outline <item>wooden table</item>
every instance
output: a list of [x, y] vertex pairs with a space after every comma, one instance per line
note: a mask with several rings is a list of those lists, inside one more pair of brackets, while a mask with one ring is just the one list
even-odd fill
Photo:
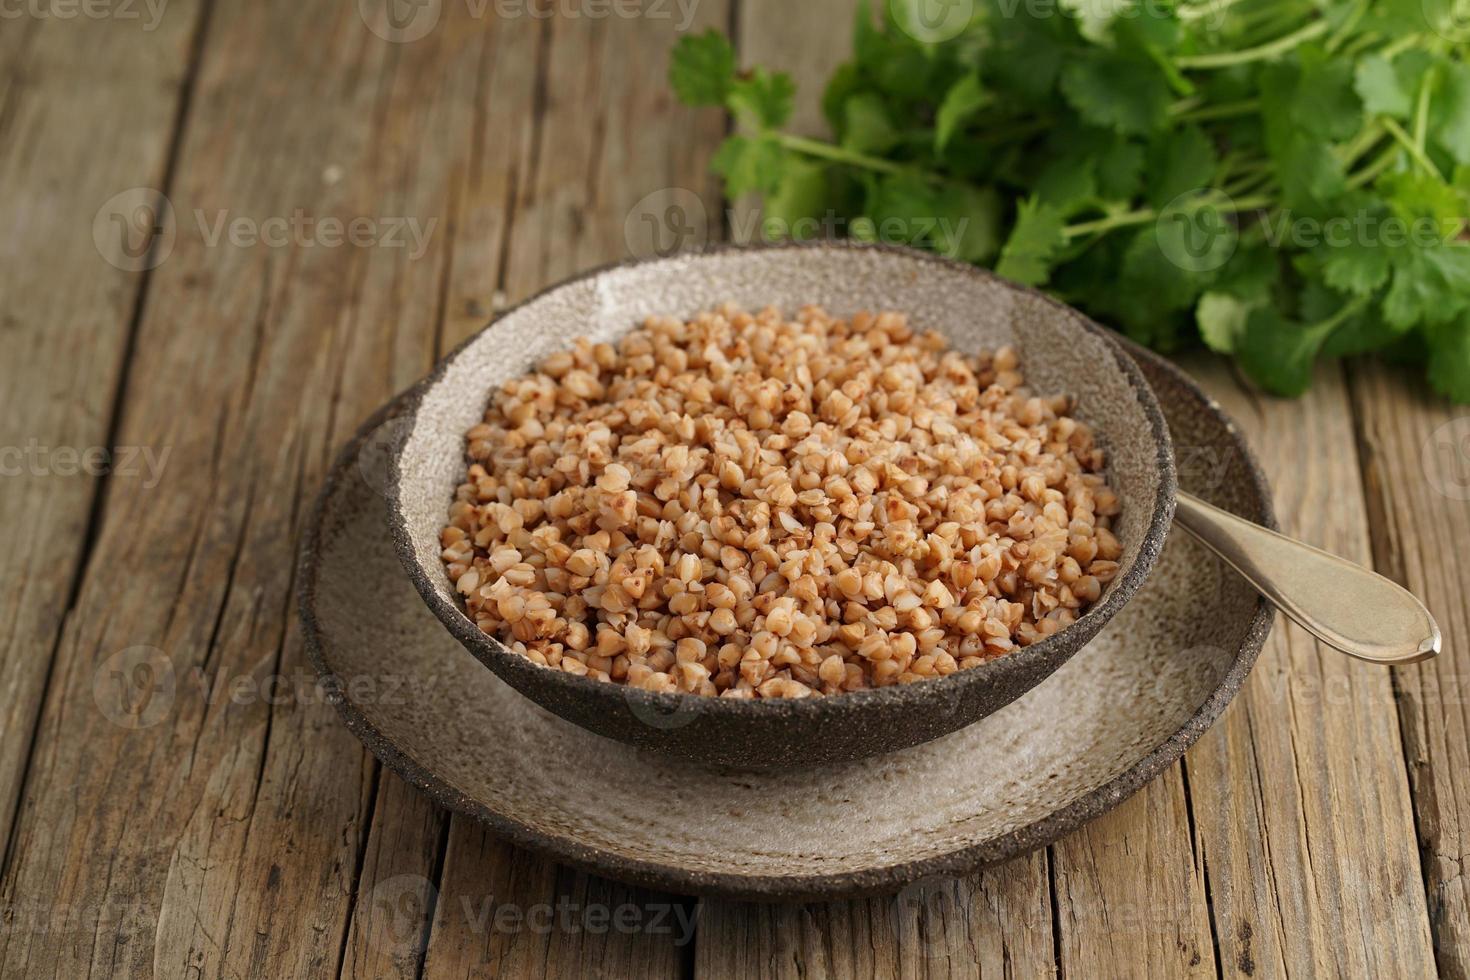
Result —
[[[1298, 536], [1380, 569], [1426, 598], [1448, 639], [1438, 662], [1391, 672], [1351, 662], [1279, 623], [1244, 695], [1179, 765], [1113, 812], [1043, 851], [926, 891], [917, 927], [895, 929], [885, 900], [761, 907], [654, 894], [569, 871], [438, 810], [377, 763], [312, 691], [292, 599], [294, 541], [332, 453], [364, 416], [506, 304], [568, 274], [628, 253], [649, 194], [681, 187], [717, 237], [728, 223], [706, 166], [727, 122], [674, 104], [663, 78], [678, 29], [734, 28], [744, 60], [789, 68], [803, 82], [803, 124], [817, 129], [816, 83], [846, 51], [851, 0], [556, 1], [551, 18], [516, 0], [400, 0], [398, 41], [379, 18], [381, 0], [172, 0], [162, 9], [120, 0], [61, 18], [44, 5], [9, 4], [0, 25], [0, 379], [0, 520], [9, 556], [0, 566], [0, 841], [0, 976], [710, 976], [1383, 976], [1470, 975], [1470, 724], [1466, 680], [1469, 411], [1426, 398], [1418, 376], [1369, 363], [1323, 366], [1308, 397], [1289, 403], [1254, 395], [1217, 362], [1187, 363], [1246, 429], [1273, 479], [1282, 524]], [[153, 655], [171, 663], [174, 691], [149, 702], [157, 677], [136, 672]], [[328, 217], [360, 218], [355, 242], [335, 245]], [[524, 924], [541, 907], [568, 909], [550, 930]], [[698, 915], [692, 940], [653, 919]], [[172, 202], [172, 222], [152, 232], [158, 191]], [[583, 913], [626, 909], [623, 929]]]

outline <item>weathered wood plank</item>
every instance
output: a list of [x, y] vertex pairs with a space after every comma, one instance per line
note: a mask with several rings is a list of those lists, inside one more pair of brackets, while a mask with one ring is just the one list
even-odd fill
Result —
[[[481, 127], [486, 141], [466, 177], [454, 224], [454, 262], [448, 278], [444, 343], [450, 346], [480, 327], [494, 307], [517, 301], [574, 272], [674, 242], [649, 238], [642, 214], [662, 222], [671, 203], [716, 215], [717, 190], [705, 171], [706, 159], [724, 132], [720, 119], [677, 106], [663, 82], [669, 50], [677, 38], [678, 5], [646, 6], [658, 14], [629, 19], [564, 17], [507, 22], [494, 27], [485, 58], [492, 80]], [[426, 976], [675, 976], [691, 942], [680, 917], [693, 915], [690, 902], [558, 869], [553, 862], [497, 842], [470, 820], [452, 819], [425, 964]], [[725, 23], [725, 3], [704, 0], [689, 30]]]
[[[442, 252], [390, 247], [397, 217], [426, 222], [442, 212], [441, 180], [415, 181], [416, 173], [454, 157], [420, 152], [440, 122], [433, 65], [454, 63], [456, 37], [420, 54], [416, 86], [412, 56], [372, 42], [355, 5], [283, 2], [222, 5], [215, 11], [171, 196], [178, 219], [174, 251], [152, 277], [123, 413], [122, 442], [171, 446], [170, 467], [156, 489], [113, 482], [91, 563], [60, 649], [52, 695], [45, 708], [13, 860], [3, 883], [7, 899], [79, 910], [68, 930], [7, 930], [0, 937], [0, 973], [71, 977], [94, 975], [316, 975], [335, 972], [341, 952], [375, 765], [315, 692], [295, 634], [291, 584], [294, 533], [336, 442], [369, 408], [430, 363]], [[366, 217], [375, 247], [337, 244], [321, 224], [290, 228], [298, 208], [306, 219]], [[114, 659], [139, 647], [140, 664]], [[280, 231], [286, 241], [255, 240]]]
[[943, 977], [1037, 977], [1055, 974], [1046, 852], [1036, 852], [980, 874], [916, 884], [891, 897], [807, 905], [760, 905], [714, 901], [701, 902], [694, 975], [701, 977], [795, 977], [834, 980], [850, 977], [938, 978]]
[[1213, 977], [1217, 972], [1201, 862], [1189, 839], [1189, 817], [1179, 766], [1174, 766], [1121, 806], [1056, 843], [1052, 849], [1063, 975], [1086, 977]]
[[[1280, 618], [1246, 690], [1231, 711], [1187, 756], [1197, 829], [1214, 901], [1222, 971], [1241, 976], [1430, 976], [1435, 969], [1398, 722], [1389, 672], [1333, 652]], [[1323, 367], [1310, 393], [1298, 401], [1273, 400], [1243, 389], [1216, 361], [1192, 363], [1196, 375], [1240, 423], [1273, 483], [1279, 520], [1286, 532], [1362, 563], [1370, 563], [1369, 530], [1346, 391], [1340, 368]]]
[[455, 819], [439, 888], [424, 976], [432, 977], [546, 977], [631, 978], [679, 976], [683, 951], [692, 948], [698, 921], [694, 902], [570, 871], [543, 858], [501, 842]]
[[441, 839], [447, 830], [449, 816], [398, 776], [384, 769], [375, 799], [375, 806], [339, 976], [380, 979], [416, 977], [423, 962], [430, 918], [434, 915]]
[[[105, 203], [133, 187], [162, 185], [200, 7], [191, 0], [172, 5], [158, 22], [86, 18], [63, 20], [14, 8], [0, 31], [0, 212], [6, 231], [0, 242], [0, 346], [0, 525], [7, 533], [7, 559], [0, 566], [0, 765], [0, 845], [8, 844], [35, 725], [71, 591], [91, 546], [86, 537], [90, 511], [108, 470], [118, 482], [149, 482], [153, 468], [123, 464], [110, 445], [116, 392], [121, 380], [139, 290], [145, 278], [116, 242], [107, 211], [129, 218], [145, 196], [124, 196], [115, 210]], [[100, 210], [99, 233], [105, 256], [92, 236]], [[145, 251], [148, 240], [140, 234], [131, 245]]]
[[1442, 976], [1470, 978], [1470, 882], [1464, 871], [1470, 860], [1470, 797], [1465, 778], [1470, 771], [1470, 716], [1467, 711], [1470, 670], [1470, 573], [1464, 561], [1465, 544], [1470, 541], [1470, 410], [1430, 396], [1416, 373], [1379, 364], [1356, 364], [1350, 376], [1375, 566], [1419, 595], [1436, 616], [1445, 640], [1443, 654], [1433, 662], [1396, 670], [1399, 720], [1405, 744], [1428, 895], [1430, 922]]

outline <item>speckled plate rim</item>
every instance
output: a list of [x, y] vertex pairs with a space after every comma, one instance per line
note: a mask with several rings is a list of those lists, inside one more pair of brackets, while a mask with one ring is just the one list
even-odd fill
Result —
[[[1178, 485], [1173, 445], [1166, 420], [1146, 377], [1121, 344], [1119, 335], [1045, 293], [1007, 280], [979, 267], [907, 246], [839, 240], [765, 242], [749, 245], [718, 243], [664, 257], [625, 260], [596, 267], [562, 280], [507, 309], [440, 360], [430, 372], [406, 392], [399, 417], [414, 417], [428, 392], [477, 339], [513, 313], [563, 289], [621, 269], [683, 259], [698, 259], [736, 252], [810, 251], [877, 252], [936, 266], [1036, 298], [1074, 321], [1081, 329], [1099, 338], [1113, 353], [1148, 422], [1156, 446], [1159, 483], [1135, 557], [1106, 593], [1073, 624], [1041, 641], [977, 667], [919, 685], [901, 685], [846, 693], [835, 697], [779, 700], [701, 699], [700, 712], [715, 723], [724, 718], [765, 719], [777, 714], [817, 720], [834, 716], [847, 717], [869, 705], [887, 703], [923, 711], [939, 693], [985, 686], [1004, 687], [1010, 677], [1049, 662], [1047, 676], [1093, 639], [1136, 594], [1156, 565], [1171, 527]], [[560, 691], [659, 716], [677, 715], [684, 701], [699, 696], [685, 693], [658, 693], [602, 683], [590, 678], [546, 669], [511, 651], [479, 629], [459, 605], [443, 597], [418, 560], [401, 491], [403, 480], [396, 452], [389, 461], [388, 527], [402, 565], [429, 609], [461, 644], [489, 669], [524, 692], [533, 687], [553, 697]]]
[[[321, 641], [322, 627], [315, 613], [315, 583], [321, 570], [321, 528], [327, 503], [352, 468], [362, 445], [386, 422], [403, 414], [409, 393], [401, 394], [374, 413], [338, 454], [313, 507], [300, 547], [297, 574], [297, 597], [305, 650], [327, 694], [348, 727], [383, 764], [447, 809], [475, 819], [500, 838], [586, 872], [668, 892], [757, 901], [821, 901], [893, 893], [918, 880], [966, 874], [1042, 847], [1119, 805], [1181, 757], [1219, 717], [1241, 689], [1263, 646], [1275, 614], [1264, 598], [1260, 599], [1233, 661], [1213, 692], [1176, 732], [1111, 781], [1041, 819], [990, 840], [941, 855], [859, 872], [792, 876], [746, 875], [701, 872], [630, 858], [559, 835], [549, 835], [503, 815], [464, 794], [392, 742], [346, 696], [342, 682], [327, 665]], [[1269, 527], [1277, 527], [1268, 482], [1232, 419], [1183, 372], [1156, 355], [1120, 337], [1119, 342], [1133, 358], [1160, 366], [1185, 396], [1193, 399], [1231, 435], [1245, 467], [1243, 474], [1261, 505], [1257, 520]]]

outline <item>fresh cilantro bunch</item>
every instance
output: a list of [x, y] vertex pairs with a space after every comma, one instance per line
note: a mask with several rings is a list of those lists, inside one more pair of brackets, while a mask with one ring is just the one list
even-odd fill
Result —
[[1457, 400], [1470, 402], [1470, 246], [1465, 228], [1470, 184], [1470, 18], [1462, 26], [1452, 0], [984, 0], [968, 23], [935, 39], [912, 27], [916, 0], [892, 0], [877, 15], [864, 3], [857, 19], [852, 59], [833, 73], [821, 101], [833, 136], [823, 141], [786, 132], [796, 88], [788, 75], [761, 68], [739, 70], [731, 44], [716, 32], [684, 38], [675, 49], [669, 78], [686, 104], [725, 106], [740, 124], [712, 161], [731, 198], [759, 193], [766, 237], [835, 230], [854, 237], [903, 241], [994, 268], [1004, 276], [1046, 289], [1154, 348], [1170, 351], [1199, 342], [1232, 355], [1263, 388], [1286, 395], [1306, 390], [1315, 359], [1374, 351], [1425, 362], [1432, 386]]

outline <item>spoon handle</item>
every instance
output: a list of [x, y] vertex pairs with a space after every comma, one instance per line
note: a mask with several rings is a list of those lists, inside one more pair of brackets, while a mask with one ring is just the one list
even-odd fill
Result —
[[1175, 521], [1228, 563], [1288, 617], [1327, 644], [1354, 657], [1375, 663], [1393, 665], [1414, 663], [1434, 657], [1440, 650], [1441, 636], [1433, 617], [1415, 596], [1393, 581], [1358, 565], [1235, 516], [1181, 491], [1178, 495]]

